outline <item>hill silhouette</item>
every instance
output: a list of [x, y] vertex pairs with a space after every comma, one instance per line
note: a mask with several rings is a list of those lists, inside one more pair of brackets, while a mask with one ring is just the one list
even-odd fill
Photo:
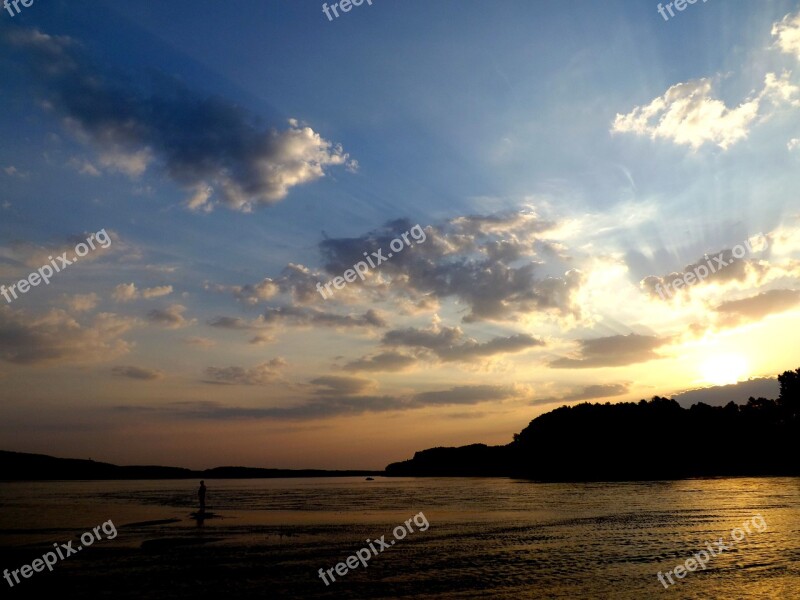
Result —
[[380, 475], [381, 471], [353, 470], [335, 471], [306, 469], [302, 470], [249, 468], [245, 467], [219, 467], [199, 471], [176, 467], [150, 466], [118, 466], [113, 464], [79, 459], [63, 459], [45, 455], [0, 451], [0, 480], [122, 480], [145, 479], [234, 479], [257, 478], [322, 477], [334, 477]]
[[745, 406], [732, 402], [718, 408], [700, 402], [685, 410], [674, 400], [656, 396], [649, 401], [564, 406], [536, 418], [506, 446], [489, 446], [478, 444], [455, 448], [433, 448], [419, 452], [410, 460], [388, 465], [385, 473], [390, 476], [511, 476], [550, 481], [673, 479], [686, 477], [733, 476], [800, 475], [800, 369], [779, 374], [780, 397], [776, 400], [750, 398]]

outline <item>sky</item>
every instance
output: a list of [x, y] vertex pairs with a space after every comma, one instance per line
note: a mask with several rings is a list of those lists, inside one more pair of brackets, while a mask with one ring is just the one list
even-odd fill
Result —
[[473, 443], [505, 444], [533, 418], [566, 403], [635, 401], [657, 395], [716, 404], [777, 395], [776, 374], [800, 367], [796, 337], [800, 320], [800, 2], [697, 2], [665, 19], [654, 2], [374, 0], [328, 18], [320, 2], [279, 0], [123, 2], [37, 0], [0, 12], [0, 293], [0, 448], [127, 464], [379, 469], [425, 448]]

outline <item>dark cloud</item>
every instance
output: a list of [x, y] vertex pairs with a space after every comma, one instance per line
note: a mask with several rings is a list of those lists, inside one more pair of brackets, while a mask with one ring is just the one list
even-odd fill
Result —
[[591, 339], [580, 340], [581, 349], [579, 358], [560, 358], [551, 362], [549, 366], [553, 368], [586, 368], [622, 366], [644, 362], [660, 358], [653, 350], [669, 342], [668, 338], [630, 334]]
[[348, 363], [344, 365], [343, 369], [349, 371], [395, 372], [403, 370], [412, 366], [418, 360], [414, 357], [397, 352], [384, 352], [370, 357], [365, 357]]
[[585, 401], [611, 397], [622, 395], [629, 391], [629, 384], [625, 383], [618, 383], [616, 384], [598, 384], [586, 386], [579, 390], [561, 397], [550, 397], [538, 399], [531, 401], [530, 405], [536, 406], [579, 401]]
[[[574, 298], [583, 281], [581, 273], [573, 269], [559, 276], [548, 275], [544, 265], [537, 256], [538, 235], [554, 225], [526, 211], [506, 215], [460, 217], [436, 227], [430, 226], [424, 228], [426, 239], [398, 253], [378, 267], [382, 277], [392, 277], [391, 289], [398, 295], [405, 294], [413, 298], [428, 296], [439, 300], [450, 297], [467, 305], [471, 311], [462, 320], [469, 322], [488, 320], [515, 320], [518, 313], [551, 311], [558, 315], [576, 315], [580, 312]], [[382, 249], [385, 257], [391, 241], [412, 228], [412, 221], [401, 218], [359, 237], [327, 239], [320, 243], [324, 270], [332, 276], [338, 275], [372, 253]], [[362, 284], [369, 290], [369, 279]]]
[[[749, 247], [743, 243], [733, 248], [707, 254], [702, 258], [686, 266], [683, 272], [674, 272], [661, 276], [647, 276], [640, 283], [640, 287], [646, 291], [652, 296], [668, 299], [697, 285], [714, 282], [722, 284], [732, 281], [745, 281], [751, 273], [760, 278], [767, 273], [768, 267], [753, 259], [746, 257], [753, 252], [760, 252], [769, 249], [769, 238], [760, 235], [748, 240]], [[674, 284], [675, 280], [682, 280], [687, 273], [693, 274], [687, 279], [691, 282], [688, 286], [683, 282], [679, 283], [677, 290]], [[633, 271], [636, 266], [633, 260], [629, 255], [628, 265]], [[732, 253], [736, 249], [739, 259]], [[661, 286], [657, 291], [656, 286]]]
[[53, 362], [74, 363], [93, 362], [112, 359], [127, 352], [131, 345], [121, 337], [135, 325], [135, 320], [108, 313], [100, 313], [84, 324], [62, 310], [52, 310], [42, 316], [34, 316], [3, 306], [0, 310], [0, 360], [23, 365], [36, 365]]
[[783, 289], [768, 291], [748, 298], [724, 302], [715, 308], [716, 312], [720, 314], [720, 326], [731, 327], [743, 322], [758, 321], [769, 315], [787, 311], [797, 306], [800, 301], [800, 291]]
[[[363, 390], [371, 387], [371, 381], [354, 378], [336, 378], [321, 377], [319, 385], [332, 391], [297, 405], [284, 407], [248, 407], [226, 406], [220, 403], [208, 401], [172, 403], [156, 409], [152, 407], [120, 406], [115, 409], [130, 412], [140, 410], [145, 413], [157, 412], [181, 419], [198, 419], [219, 421], [247, 419], [310, 420], [342, 416], [357, 416], [361, 414], [419, 409], [427, 406], [470, 405], [491, 401], [503, 401], [519, 395], [512, 386], [494, 386], [490, 385], [462, 386], [436, 392], [425, 392], [409, 396], [337, 394], [333, 393], [334, 386]], [[366, 383], [344, 382], [351, 379]]]
[[119, 377], [123, 377], [131, 379], [146, 381], [152, 381], [162, 379], [164, 375], [162, 371], [134, 366], [118, 366], [111, 369], [112, 374]]
[[438, 325], [428, 329], [409, 328], [389, 331], [383, 336], [382, 344], [389, 346], [404, 346], [432, 351], [439, 359], [446, 362], [455, 361], [469, 361], [501, 354], [520, 352], [536, 346], [541, 346], [545, 343], [527, 334], [519, 334], [507, 337], [497, 337], [481, 344], [472, 338], [465, 339], [462, 329], [455, 327], [442, 327]]
[[281, 358], [276, 358], [249, 368], [234, 366], [220, 368], [218, 367], [207, 367], [204, 372], [209, 379], [203, 383], [233, 385], [263, 385], [275, 382], [280, 379], [280, 370], [286, 366], [286, 361]]
[[469, 386], [457, 386], [448, 390], [417, 393], [413, 398], [414, 403], [425, 406], [446, 405], [471, 405], [494, 400], [500, 401], [516, 396], [517, 392], [513, 386], [491, 385], [473, 385]]
[[733, 384], [686, 391], [671, 396], [682, 406], [687, 408], [694, 404], [703, 403], [713, 406], [723, 406], [732, 401], [739, 404], [746, 404], [749, 397], [773, 399], [778, 398], [780, 387], [776, 378], [758, 378]]
[[123, 77], [115, 76], [112, 83], [84, 58], [77, 43], [68, 37], [49, 36], [36, 30], [15, 29], [2, 36], [6, 46], [23, 54], [20, 63], [26, 65], [38, 84], [43, 100], [78, 138], [98, 149], [100, 165], [135, 176], [141, 174], [154, 162], [159, 162], [172, 179], [193, 192], [189, 208], [210, 210], [215, 196], [230, 208], [247, 212], [258, 206], [277, 202], [286, 197], [291, 188], [323, 177], [327, 168], [338, 165], [356, 166], [342, 148], [324, 139], [310, 128], [290, 119], [285, 130], [264, 128], [242, 109], [223, 99], [195, 94], [176, 81], [161, 77], [146, 93], [122, 82]]
[[375, 382], [371, 380], [355, 377], [331, 376], [323, 376], [312, 380], [309, 382], [319, 388], [314, 392], [319, 395], [329, 396], [330, 395], [351, 395], [360, 394], [375, 386]]
[[322, 311], [318, 309], [289, 306], [268, 308], [263, 315], [263, 322], [267, 324], [288, 323], [296, 325], [317, 325], [331, 327], [369, 327], [384, 328], [387, 324], [383, 317], [374, 309], [370, 309], [362, 315], [341, 315]]
[[329, 396], [321, 400], [315, 400], [298, 405], [283, 407], [246, 407], [228, 406], [215, 402], [197, 402], [168, 405], [161, 410], [179, 419], [197, 419], [219, 421], [249, 419], [306, 420], [321, 419], [340, 416], [356, 416], [370, 412], [383, 412], [410, 408], [407, 401], [389, 396]]
[[237, 317], [218, 316], [208, 321], [207, 324], [212, 327], [225, 329], [244, 330], [257, 329], [258, 325]]
[[186, 311], [186, 307], [178, 304], [174, 304], [164, 309], [153, 309], [147, 313], [147, 320], [152, 323], [170, 329], [178, 329], [193, 324], [195, 320], [188, 320], [182, 315]]

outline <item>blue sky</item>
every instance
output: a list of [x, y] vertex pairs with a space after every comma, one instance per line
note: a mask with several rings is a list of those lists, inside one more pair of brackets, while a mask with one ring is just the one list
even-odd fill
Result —
[[[797, 349], [772, 339], [797, 326], [800, 25], [797, 2], [697, 2], [665, 22], [651, 2], [437, 2], [373, 0], [329, 22], [316, 2], [36, 2], [16, 16], [1, 12], [0, 281], [9, 286], [43, 263], [36, 261], [105, 228], [115, 241], [109, 251], [98, 251], [0, 311], [0, 373], [9, 397], [1, 430], [15, 449], [139, 461], [211, 466], [216, 457], [196, 444], [197, 436], [216, 435], [225, 462], [268, 466], [379, 467], [429, 445], [508, 441], [529, 419], [561, 402], [634, 399], [765, 377], [798, 365]], [[361, 257], [419, 223], [428, 238], [328, 301], [314, 291]], [[761, 233], [766, 241], [742, 261], [664, 302], [655, 288], [708, 254], [726, 251]], [[354, 426], [374, 432], [354, 447], [348, 435]], [[144, 441], [122, 449], [112, 441], [125, 432]]]

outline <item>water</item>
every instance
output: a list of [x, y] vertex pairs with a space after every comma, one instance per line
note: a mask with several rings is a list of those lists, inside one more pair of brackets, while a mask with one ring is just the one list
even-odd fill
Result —
[[[198, 525], [190, 516], [196, 505], [196, 481], [177, 481], [2, 483], [0, 498], [0, 569], [17, 569], [51, 549], [53, 543], [77, 542], [80, 534], [112, 519], [119, 533], [57, 563], [53, 572], [35, 573], [12, 591], [58, 593], [60, 597], [169, 598], [598, 598], [641, 599], [658, 598], [800, 598], [800, 478], [733, 478], [668, 482], [545, 484], [503, 479], [464, 478], [320, 479], [208, 480], [208, 510], [220, 516]], [[331, 569], [383, 534], [388, 544], [396, 527], [422, 512], [412, 533], [353, 570], [326, 586], [317, 571]], [[666, 591], [656, 575], [668, 572], [721, 537], [730, 542], [731, 531], [747, 522], [751, 530], [736, 546], [709, 559], [704, 570], [689, 572]], [[757, 531], [754, 516], [762, 516], [767, 529]]]

